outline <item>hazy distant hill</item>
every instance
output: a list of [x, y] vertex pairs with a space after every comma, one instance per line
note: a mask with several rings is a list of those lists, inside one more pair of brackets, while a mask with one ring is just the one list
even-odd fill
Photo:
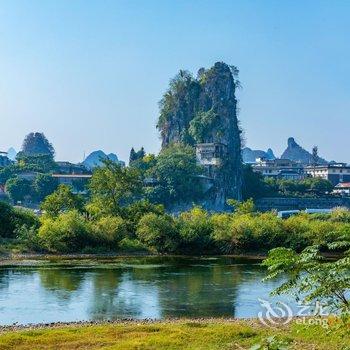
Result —
[[12, 147], [8, 149], [7, 154], [8, 158], [12, 160], [15, 160], [17, 154], [16, 150]]
[[[313, 159], [312, 154], [297, 144], [293, 137], [288, 138], [288, 145], [286, 149], [281, 156], [282, 159], [288, 159], [305, 164], [311, 164], [313, 163]], [[327, 164], [328, 162], [324, 159], [320, 157], [319, 156], [318, 163], [321, 164]]]
[[253, 150], [248, 147], [246, 147], [242, 149], [242, 154], [243, 162], [246, 163], [255, 163], [257, 158], [266, 158], [270, 160], [272, 160], [276, 158], [272, 150], [272, 149], [269, 148], [266, 152], [262, 150]]
[[82, 164], [85, 165], [86, 168], [91, 169], [101, 165], [102, 164], [102, 160], [106, 159], [110, 159], [111, 161], [118, 162], [122, 165], [124, 166], [125, 164], [124, 162], [119, 160], [116, 154], [112, 153], [108, 154], [104, 153], [102, 150], [98, 150], [91, 153], [86, 157]]

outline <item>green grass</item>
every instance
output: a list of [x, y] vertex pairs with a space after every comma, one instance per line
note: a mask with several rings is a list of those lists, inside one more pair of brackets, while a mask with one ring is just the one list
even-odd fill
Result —
[[263, 327], [256, 321], [203, 320], [199, 321], [192, 320], [179, 320], [177, 321], [153, 322], [132, 322], [96, 325], [80, 325], [60, 326], [40, 329], [11, 331], [0, 332], [0, 350], [10, 349], [23, 350], [58, 349], [62, 350], [71, 349], [165, 349], [169, 350], [174, 349], [248, 349], [256, 344], [262, 344], [267, 337], [274, 336], [276, 340], [285, 343], [289, 343], [288, 349], [305, 350], [309, 349], [332, 350], [350, 350], [350, 329], [344, 326], [340, 327], [333, 326], [328, 330], [318, 326], [304, 326], [295, 324], [277, 329]]

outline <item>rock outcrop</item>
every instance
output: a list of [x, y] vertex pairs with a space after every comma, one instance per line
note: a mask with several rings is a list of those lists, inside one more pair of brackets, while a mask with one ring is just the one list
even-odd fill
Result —
[[103, 160], [108, 159], [114, 162], [116, 162], [123, 166], [126, 164], [124, 162], [119, 160], [117, 156], [118, 155], [112, 154], [114, 153], [107, 154], [100, 150], [91, 153], [86, 157], [82, 163], [87, 169], [91, 170], [96, 167], [101, 166]]
[[273, 160], [276, 159], [276, 158], [273, 151], [269, 148], [266, 152], [262, 150], [252, 150], [251, 148], [247, 147], [246, 147], [242, 149], [242, 154], [243, 162], [246, 163], [255, 163], [257, 158], [265, 158], [269, 160]]
[[12, 147], [10, 147], [7, 152], [7, 156], [10, 160], [14, 161], [16, 158], [17, 153], [15, 149]]
[[[295, 139], [291, 136], [288, 140], [288, 145], [286, 149], [281, 156], [282, 159], [288, 159], [304, 164], [313, 164], [314, 162], [313, 155], [309, 152], [296, 143]], [[328, 162], [324, 159], [320, 157], [318, 157], [317, 163], [320, 164], [327, 164]]]
[[195, 146], [196, 144], [209, 143], [223, 145], [224, 152], [220, 164], [212, 169], [211, 176], [214, 180], [214, 188], [212, 192], [211, 200], [219, 206], [225, 204], [227, 198], [241, 199], [242, 173], [241, 142], [241, 133], [237, 118], [237, 102], [235, 94], [238, 83], [237, 77], [238, 69], [221, 62], [217, 62], [212, 68], [208, 69], [201, 68], [196, 79], [188, 72], [182, 71], [171, 81], [170, 86], [160, 103], [160, 115], [157, 127], [160, 131], [162, 139], [162, 148], [174, 142], [179, 142]]

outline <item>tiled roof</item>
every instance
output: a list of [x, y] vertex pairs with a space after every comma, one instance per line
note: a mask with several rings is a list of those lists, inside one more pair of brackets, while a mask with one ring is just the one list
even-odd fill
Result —
[[344, 183], [340, 183], [334, 187], [338, 188], [350, 188], [350, 182], [342, 182]]

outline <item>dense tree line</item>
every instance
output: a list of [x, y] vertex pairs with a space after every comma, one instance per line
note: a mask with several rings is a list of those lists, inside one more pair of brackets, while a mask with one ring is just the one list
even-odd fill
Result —
[[318, 197], [327, 195], [331, 193], [333, 189], [332, 183], [328, 180], [316, 177], [312, 179], [312, 177], [301, 180], [295, 180], [281, 179], [269, 177], [265, 178], [258, 172], [254, 172], [250, 165], [245, 165], [243, 169], [243, 187], [242, 191], [244, 199], [253, 198], [255, 199], [265, 197], [290, 197], [294, 196], [299, 197]]
[[23, 222], [15, 216], [16, 210], [7, 205], [1, 206], [1, 215], [5, 217], [12, 216], [7, 229], [3, 229], [1, 236], [16, 238], [26, 242], [30, 248], [52, 252], [111, 251], [133, 249], [162, 253], [207, 254], [229, 254], [243, 252], [266, 252], [270, 249], [281, 246], [299, 251], [310, 245], [317, 244], [326, 249], [328, 244], [340, 238], [350, 240], [350, 212], [345, 209], [338, 209], [331, 214], [315, 215], [300, 214], [285, 220], [279, 219], [275, 212], [259, 213], [255, 211], [254, 203], [251, 199], [242, 203], [228, 201], [233, 207], [232, 213], [210, 213], [197, 206], [176, 216], [166, 213], [163, 205], [153, 204], [147, 200], [140, 198], [140, 183], [134, 173], [135, 169], [126, 168], [117, 170], [118, 175], [124, 172], [123, 177], [133, 179], [134, 183], [120, 181], [118, 190], [105, 190], [117, 180], [111, 174], [111, 165], [107, 165], [96, 172], [91, 183], [91, 196], [88, 201], [73, 192], [68, 186], [60, 185], [54, 193], [46, 197], [42, 205], [44, 215], [40, 218], [40, 222], [31, 215], [29, 222], [26, 214]]

